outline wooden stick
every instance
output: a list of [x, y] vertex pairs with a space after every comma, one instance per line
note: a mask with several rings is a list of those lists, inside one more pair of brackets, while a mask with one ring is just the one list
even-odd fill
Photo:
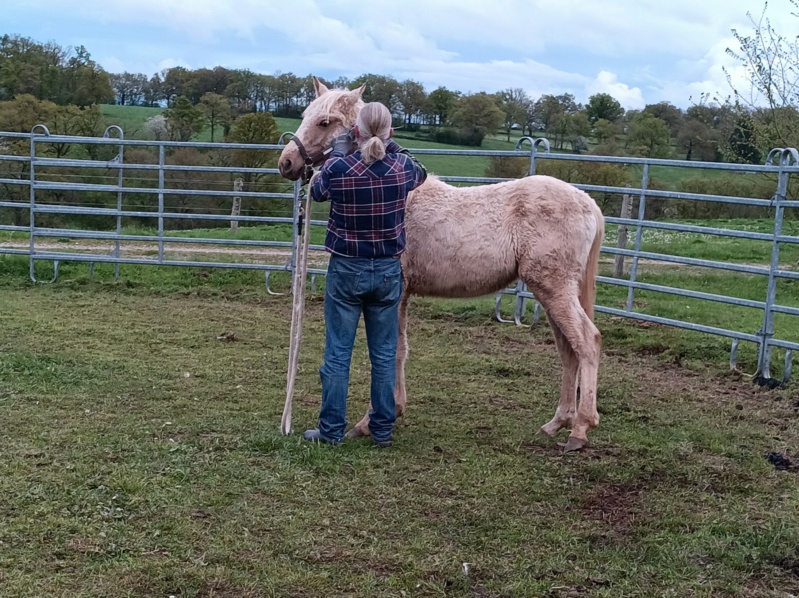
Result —
[[308, 263], [308, 255], [310, 236], [311, 208], [311, 191], [310, 193], [313, 177], [309, 183], [304, 210], [304, 216], [305, 220], [302, 235], [298, 234], [295, 242], [297, 261], [295, 266], [292, 284], [293, 302], [287, 382], [286, 397], [280, 428], [282, 434], [287, 435], [292, 432], [291, 422], [292, 412], [292, 405], [296, 378], [299, 366], [299, 357], [302, 340], [305, 305], [305, 293]]

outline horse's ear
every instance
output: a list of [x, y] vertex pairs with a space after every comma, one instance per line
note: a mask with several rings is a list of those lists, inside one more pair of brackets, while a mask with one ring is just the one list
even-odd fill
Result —
[[365, 90], [366, 86], [365, 82], [363, 85], [353, 91], [354, 94], [356, 94], [356, 96], [359, 100], [361, 98]]
[[323, 83], [315, 76], [313, 76], [313, 81], [317, 97], [321, 96], [323, 94], [329, 90], [327, 86]]

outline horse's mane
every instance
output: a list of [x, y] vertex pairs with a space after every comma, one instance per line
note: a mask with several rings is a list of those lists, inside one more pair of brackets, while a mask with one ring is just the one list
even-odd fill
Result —
[[[315, 116], [324, 116], [327, 118], [336, 117], [345, 122], [355, 122], [355, 118], [358, 110], [362, 104], [360, 98], [356, 103], [345, 101], [343, 102], [339, 101], [343, 95], [349, 94], [350, 90], [340, 89], [333, 89], [324, 93], [311, 103], [303, 113], [303, 118], [312, 114]], [[308, 111], [313, 106], [312, 113]]]

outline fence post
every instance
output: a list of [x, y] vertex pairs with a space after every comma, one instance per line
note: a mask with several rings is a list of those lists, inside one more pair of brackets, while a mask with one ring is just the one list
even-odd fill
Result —
[[159, 191], [158, 196], [158, 260], [161, 264], [164, 259], [164, 207], [165, 197], [164, 193], [165, 187], [165, 145], [159, 141], [158, 148], [159, 152], [158, 187]]
[[[117, 238], [112, 253], [118, 260], [121, 256], [121, 241], [119, 237], [122, 233], [123, 190], [124, 178], [124, 171], [122, 166], [124, 162], [124, 133], [120, 126], [114, 125], [107, 127], [102, 138], [111, 138], [110, 132], [116, 130], [120, 143], [117, 156], [110, 161], [119, 165], [117, 177], [117, 211], [116, 230]], [[114, 276], [115, 280], [119, 280], [120, 266], [119, 261], [115, 262]]]
[[[231, 218], [230, 229], [234, 232], [238, 230], [238, 220], [236, 218], [240, 215], [241, 207], [241, 197], [236, 195], [233, 199], [233, 203], [231, 213]], [[234, 192], [240, 193], [243, 189], [243, 180], [237, 177], [234, 181], [233, 188]]]
[[646, 202], [646, 191], [648, 186], [649, 174], [649, 163], [645, 163], [643, 169], [641, 189], [641, 193], [639, 199], [636, 234], [634, 248], [635, 254], [632, 259], [629, 281], [626, 309], [629, 312], [633, 311], [634, 299], [634, 283], [636, 282], [639, 258], [638, 255], [641, 249], [643, 231], [643, 227], [642, 223], [645, 218]]
[[[620, 218], [625, 219], [629, 219], [631, 215], [632, 203], [632, 196], [629, 194], [624, 194], [621, 209]], [[618, 224], [618, 231], [617, 248], [622, 249], [626, 249], [627, 245], [627, 236], [628, 228], [627, 224]], [[614, 272], [614, 278], [622, 278], [624, 275], [624, 266], [625, 256], [620, 254], [615, 255]], [[631, 187], [628, 183], [627, 187]]]
[[786, 198], [790, 174], [783, 168], [799, 162], [799, 156], [796, 149], [791, 148], [785, 149], [780, 148], [771, 150], [765, 164], [771, 164], [776, 156], [779, 160], [779, 169], [777, 189], [772, 201], [775, 208], [772, 251], [764, 313], [763, 324], [758, 334], [761, 338], [758, 360], [758, 365], [754, 379], [757, 383], [770, 386], [775, 383], [771, 379], [770, 369], [771, 343], [774, 333], [774, 306], [776, 302], [776, 293], [777, 273], [779, 269], [780, 244], [779, 238], [782, 234], [783, 215], [784, 209], [780, 203]]

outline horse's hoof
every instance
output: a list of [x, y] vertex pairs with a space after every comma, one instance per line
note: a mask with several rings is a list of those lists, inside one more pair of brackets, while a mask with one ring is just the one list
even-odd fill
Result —
[[543, 425], [539, 430], [539, 435], [545, 437], [552, 438], [556, 436], [559, 430], [560, 429], [548, 429], [548, 425]]
[[567, 441], [563, 448], [563, 452], [565, 453], [582, 450], [587, 447], [589, 443], [587, 439], [583, 439], [572, 436], [570, 436]]
[[346, 437], [351, 439], [370, 435], [368, 431], [364, 432], [364, 430], [358, 426], [355, 426], [346, 433]]

